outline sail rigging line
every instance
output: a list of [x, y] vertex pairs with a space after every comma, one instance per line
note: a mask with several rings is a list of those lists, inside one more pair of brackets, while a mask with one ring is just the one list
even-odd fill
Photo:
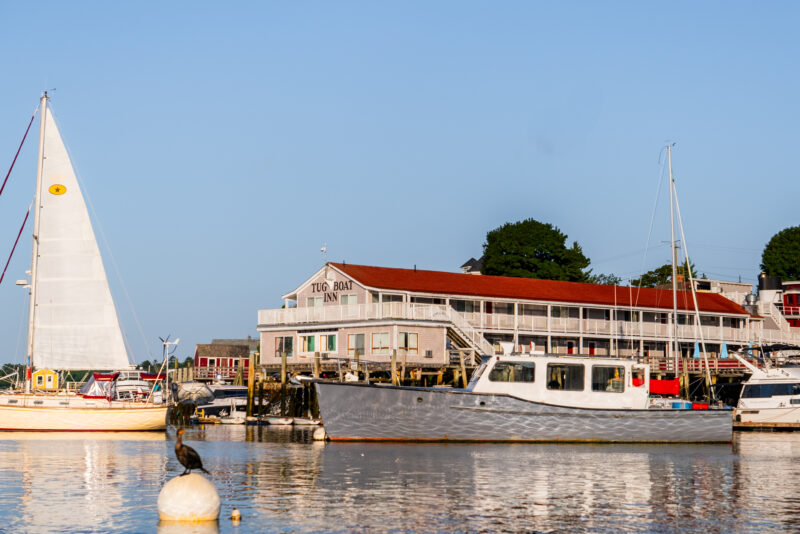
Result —
[[[99, 218], [95, 210], [88, 191], [85, 187], [75, 159], [73, 157], [68, 145], [62, 138], [62, 142], [72, 164], [72, 169], [75, 175], [76, 180], [81, 188], [84, 200], [102, 240], [103, 244], [114, 269], [116, 276], [120, 283], [128, 303], [129, 308], [136, 324], [146, 350], [150, 359], [154, 357], [145, 336], [141, 323], [133, 305], [130, 295], [122, 277], [117, 263]], [[124, 329], [120, 328], [123, 340], [127, 353], [129, 363], [136, 364], [136, 360], [126, 333]], [[56, 118], [51, 106], [50, 110], [53, 121], [58, 125], [58, 121]], [[112, 300], [115, 310], [117, 307], [116, 302]], [[118, 311], [116, 316], [120, 317]]]
[[1, 196], [16, 162], [22, 148], [39, 109], [38, 103], [37, 105], [27, 127], [25, 133], [13, 159], [10, 167], [0, 188], [0, 194]]
[[8, 258], [4, 268], [0, 277], [0, 283], [1, 285], [5, 275], [16, 248], [19, 242], [21, 236], [29, 217], [31, 210], [33, 204], [29, 205], [29, 206], [24, 219]]
[[641, 266], [640, 278], [640, 282], [637, 286], [637, 290], [635, 298], [634, 305], [638, 305], [638, 300], [641, 288], [641, 278], [645, 272], [647, 253], [650, 246], [650, 241], [652, 236], [659, 198], [660, 198], [662, 184], [664, 180], [664, 174], [666, 167], [665, 162], [661, 161], [662, 156], [665, 148], [662, 148], [659, 155], [659, 160], [661, 168], [657, 182], [657, 190], [652, 210], [650, 223]]
[[[685, 237], [676, 189], [675, 190], [675, 203], [678, 222], [685, 256], [686, 268], [690, 282], [691, 291], [694, 307], [695, 323], [696, 321], [695, 331], [700, 339], [704, 364], [706, 369], [706, 382], [712, 401], [717, 399], [712, 387], [709, 363], [705, 341], [703, 334], [698, 305], [694, 280], [688, 250], [688, 244]], [[676, 188], [676, 185], [672, 187]]]

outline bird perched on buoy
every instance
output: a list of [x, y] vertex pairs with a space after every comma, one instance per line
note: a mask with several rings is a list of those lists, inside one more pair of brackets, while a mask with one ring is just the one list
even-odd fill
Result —
[[182, 435], [185, 431], [183, 428], [177, 431], [177, 438], [175, 444], [175, 454], [180, 463], [185, 467], [185, 471], [180, 476], [186, 475], [196, 468], [208, 474], [210, 474], [207, 470], [203, 468], [202, 461], [195, 449], [182, 443]]

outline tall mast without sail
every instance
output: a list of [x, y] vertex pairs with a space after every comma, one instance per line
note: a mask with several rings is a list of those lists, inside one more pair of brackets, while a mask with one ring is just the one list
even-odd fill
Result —
[[670, 192], [670, 223], [671, 241], [672, 263], [672, 283], [673, 305], [672, 338], [671, 348], [673, 353], [673, 360], [676, 378], [678, 375], [678, 362], [679, 356], [678, 333], [677, 296], [677, 255], [674, 226], [674, 199], [675, 192], [671, 156], [671, 146], [667, 144]]

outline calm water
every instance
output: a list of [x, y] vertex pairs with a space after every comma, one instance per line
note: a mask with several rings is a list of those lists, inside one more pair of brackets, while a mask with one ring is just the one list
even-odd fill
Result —
[[[0, 532], [98, 532], [409, 531], [649, 531], [774, 532], [800, 528], [800, 433], [738, 433], [732, 445], [669, 445], [337, 444], [313, 442], [310, 430], [219, 425], [189, 428], [184, 438], [200, 452], [222, 499], [221, 521], [206, 527], [158, 526], [156, 500], [163, 483], [183, 471], [173, 454], [174, 429], [165, 434], [0, 434]], [[244, 514], [238, 528], [227, 519], [234, 505]]]

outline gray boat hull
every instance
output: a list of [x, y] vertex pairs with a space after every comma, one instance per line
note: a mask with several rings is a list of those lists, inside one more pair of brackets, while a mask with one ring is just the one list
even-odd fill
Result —
[[366, 384], [316, 381], [315, 385], [322, 419], [329, 439], [336, 441], [384, 440], [389, 441], [525, 441], [612, 442], [729, 442], [732, 438], [732, 410], [608, 409], [573, 408], [527, 401], [509, 395], [478, 393], [458, 389], [382, 386]]

